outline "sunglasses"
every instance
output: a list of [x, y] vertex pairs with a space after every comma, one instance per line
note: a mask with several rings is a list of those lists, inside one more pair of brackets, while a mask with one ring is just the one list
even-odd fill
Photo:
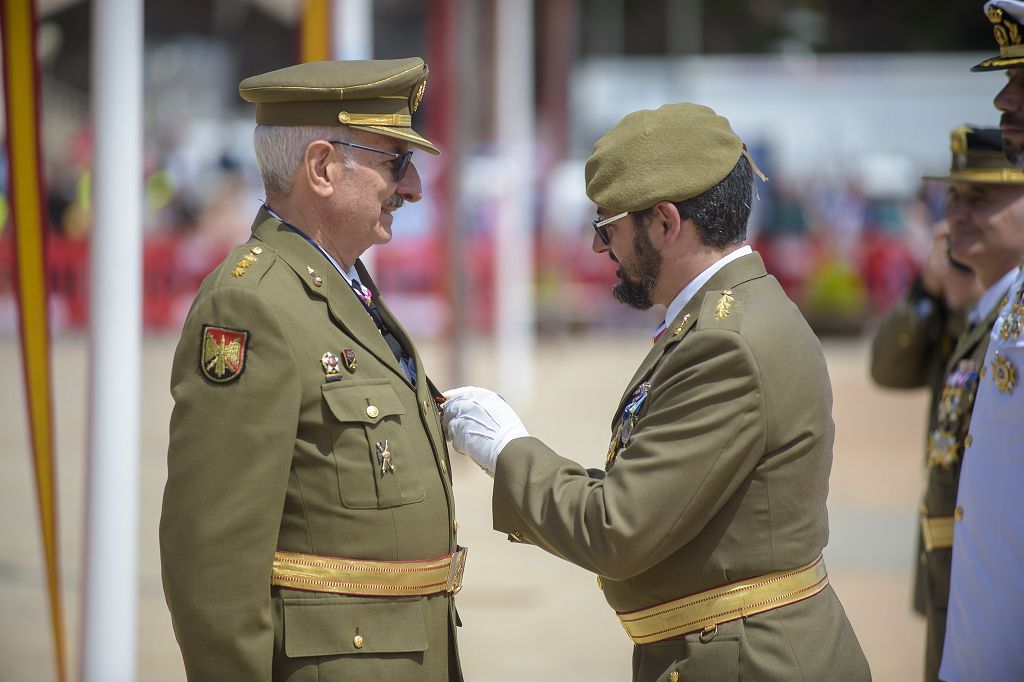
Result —
[[331, 144], [337, 144], [378, 153], [393, 158], [396, 162], [393, 167], [394, 178], [395, 182], [400, 182], [404, 177], [408, 169], [413, 151], [408, 151], [401, 153], [391, 152], [353, 143], [336, 140], [327, 140]]
[[592, 226], [604, 245], [610, 245], [610, 234], [606, 226], [628, 215], [628, 212], [623, 212], [613, 216], [603, 219], [599, 218], [591, 222]]

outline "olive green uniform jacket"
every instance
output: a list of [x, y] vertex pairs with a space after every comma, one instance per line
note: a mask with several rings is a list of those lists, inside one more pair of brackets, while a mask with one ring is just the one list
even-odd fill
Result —
[[[387, 326], [415, 359], [420, 379], [413, 389], [374, 323], [341, 274], [301, 236], [261, 210], [248, 243], [239, 247], [204, 281], [187, 318], [174, 359], [171, 384], [174, 401], [160, 534], [164, 590], [189, 680], [419, 680], [460, 679], [454, 636], [455, 610], [447, 593], [425, 597], [354, 597], [271, 587], [271, 567], [276, 549], [354, 559], [415, 560], [435, 558], [455, 551], [453, 500], [444, 437], [422, 365], [409, 338], [381, 301], [376, 301]], [[200, 368], [206, 325], [247, 333], [240, 375], [223, 384], [207, 379]], [[326, 351], [340, 356], [345, 348], [353, 350], [358, 368], [329, 383], [320, 359]], [[395, 471], [382, 475], [374, 444], [388, 439]], [[378, 292], [363, 270], [361, 282]]]
[[[940, 396], [944, 384], [947, 364], [959, 337], [966, 327], [965, 313], [951, 311], [943, 302], [926, 293], [920, 280], [916, 280], [910, 288], [883, 317], [872, 342], [870, 371], [873, 379], [880, 386], [896, 389], [912, 389], [928, 387], [930, 394], [926, 440], [935, 428]], [[915, 610], [923, 615], [927, 614], [928, 582], [923, 543], [918, 529], [918, 547], [913, 590], [913, 602]], [[927, 443], [925, 449], [927, 461]]]
[[[968, 328], [961, 337], [948, 361], [939, 396], [935, 424], [929, 434], [927, 481], [921, 508], [922, 517], [945, 517], [951, 522], [955, 512], [959, 479], [971, 415], [990, 334], [1001, 306], [995, 306], [984, 321]], [[927, 621], [925, 667], [925, 680], [937, 680], [945, 636], [950, 587], [952, 552], [952, 523], [949, 523], [949, 544], [925, 550], [922, 546], [920, 566], [924, 576], [925, 613]]]
[[[831, 388], [820, 343], [755, 252], [724, 265], [687, 304], [652, 349], [628, 385], [617, 415], [645, 381], [651, 386], [630, 438], [603, 479], [555, 453], [534, 437], [511, 440], [498, 457], [493, 498], [494, 527], [602, 576], [605, 599], [616, 612], [634, 611], [745, 578], [806, 565], [818, 558], [828, 539], [826, 501], [834, 435]], [[721, 624], [711, 641], [702, 642], [698, 633], [634, 648], [633, 669], [636, 680], [669, 679], [674, 671], [681, 680], [867, 679], [871, 676], [859, 643], [833, 590], [829, 586], [815, 596], [785, 607]]]

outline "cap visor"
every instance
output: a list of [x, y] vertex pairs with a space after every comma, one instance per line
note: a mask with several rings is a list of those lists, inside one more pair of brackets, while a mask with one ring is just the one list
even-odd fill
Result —
[[433, 155], [440, 155], [440, 150], [429, 141], [410, 128], [402, 128], [383, 126], [374, 126], [352, 125], [351, 128], [365, 131], [405, 141], [412, 146]]
[[989, 71], [1002, 70], [1024, 66], [1024, 57], [1009, 57], [1005, 58], [998, 56], [985, 60], [970, 69], [971, 72], [984, 72]]
[[962, 171], [943, 176], [922, 176], [922, 180], [944, 182], [960, 182], [980, 184], [995, 184], [1024, 185], [1024, 172], [1010, 168], [1004, 169], [991, 169], [976, 171]]

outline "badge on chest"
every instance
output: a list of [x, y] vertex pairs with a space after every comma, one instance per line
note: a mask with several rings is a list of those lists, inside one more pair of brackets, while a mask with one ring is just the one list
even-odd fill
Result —
[[606, 458], [605, 470], [610, 471], [620, 451], [631, 441], [636, 425], [639, 420], [639, 414], [650, 392], [651, 386], [650, 382], [644, 382], [638, 386], [623, 409], [614, 431]]

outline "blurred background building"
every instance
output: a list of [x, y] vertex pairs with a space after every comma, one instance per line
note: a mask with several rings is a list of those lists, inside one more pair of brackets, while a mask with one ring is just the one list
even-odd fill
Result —
[[[729, 118], [771, 180], [757, 189], [751, 237], [773, 271], [819, 331], [857, 332], [865, 320], [881, 313], [916, 273], [930, 226], [941, 210], [944, 189], [921, 185], [920, 175], [940, 172], [948, 165], [948, 132], [959, 123], [993, 125], [997, 119], [991, 101], [1001, 76], [969, 74], [966, 68], [991, 52], [989, 28], [975, 3], [869, 2], [853, 6], [833, 0], [550, 0], [535, 3], [533, 44], [536, 117], [532, 179], [535, 195], [532, 225], [535, 240], [537, 321], [547, 333], [599, 326], [647, 325], [661, 313], [641, 314], [620, 307], [607, 295], [614, 269], [590, 253], [592, 207], [583, 193], [582, 162], [601, 133], [630, 111], [685, 99], [709, 105]], [[145, 323], [148, 329], [177, 333], [197, 284], [232, 245], [245, 239], [262, 193], [251, 144], [254, 111], [237, 96], [237, 83], [246, 76], [297, 62], [302, 0], [184, 0], [145, 2]], [[393, 243], [374, 254], [378, 282], [403, 320], [421, 338], [450, 333], [449, 298], [445, 296], [445, 230], [457, 234], [463, 324], [475, 333], [490, 333], [494, 324], [494, 206], [504, 190], [495, 142], [500, 83], [495, 79], [495, 37], [500, 30], [495, 0], [453, 0], [455, 16], [439, 24], [436, 2], [425, 0], [372, 1], [374, 57], [385, 59], [454, 49], [456, 74], [432, 72], [432, 85], [454, 76], [456, 154], [415, 160], [427, 182], [424, 202], [401, 210]], [[90, 227], [90, 8], [86, 0], [39, 0], [46, 174], [49, 185], [51, 316], [56, 329], [79, 329], [87, 323], [87, 255]], [[5, 212], [0, 210], [0, 332], [14, 332], [17, 321], [10, 286], [12, 250]], [[431, 182], [447, 165], [457, 171], [454, 211], [440, 211], [431, 197]], [[428, 96], [418, 117], [430, 137], [432, 99]]]

